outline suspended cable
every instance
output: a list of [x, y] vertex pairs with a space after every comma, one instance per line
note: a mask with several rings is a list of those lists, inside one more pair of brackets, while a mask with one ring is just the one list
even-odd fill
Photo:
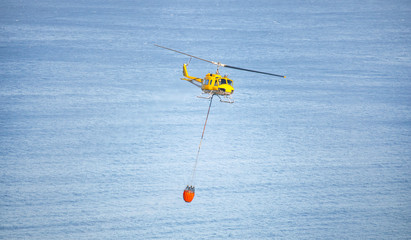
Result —
[[194, 182], [196, 170], [197, 165], [199, 157], [199, 155], [201, 148], [202, 143], [204, 136], [204, 134], [206, 127], [208, 119], [208, 118], [212, 104], [212, 99], [213, 101], [214, 93], [211, 97], [209, 106], [205, 122], [203, 129], [203, 130], [200, 142], [198, 149], [198, 150], [195, 163], [192, 174], [191, 183], [193, 184]]
[[188, 184], [185, 190], [184, 189], [183, 197], [186, 202], [191, 202], [194, 197], [195, 194], [194, 179], [195, 181], [196, 169], [198, 163], [199, 155], [201, 148], [202, 143], [204, 136], [205, 131], [208, 119], [208, 118], [212, 104], [212, 100], [213, 100], [214, 95], [213, 93], [210, 99], [210, 102], [206, 118], [204, 125], [202, 134], [200, 142], [198, 149], [195, 163], [193, 169], [191, 179], [191, 181], [189, 185]]

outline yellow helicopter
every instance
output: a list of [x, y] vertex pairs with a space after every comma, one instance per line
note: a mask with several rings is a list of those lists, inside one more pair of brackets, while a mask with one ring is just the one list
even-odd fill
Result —
[[[224, 102], [233, 103], [232, 97], [231, 97], [234, 92], [233, 80], [228, 78], [227, 75], [221, 76], [219, 72], [219, 67], [225, 67], [245, 71], [285, 78], [286, 76], [270, 73], [253, 70], [242, 68], [232, 66], [218, 62], [208, 60], [201, 58], [179, 51], [169, 48], [155, 44], [154, 45], [161, 48], [179, 53], [190, 57], [190, 62], [192, 57], [218, 66], [215, 74], [210, 73], [206, 74], [205, 78], [201, 78], [189, 76], [187, 69], [187, 64], [183, 64], [183, 74], [185, 78], [181, 78], [181, 79], [189, 82], [202, 89], [203, 94], [209, 95], [206, 97], [198, 96], [201, 98], [206, 98], [208, 99], [215, 95], [219, 97], [220, 101]], [[221, 97], [223, 97], [227, 100], [222, 100]]]

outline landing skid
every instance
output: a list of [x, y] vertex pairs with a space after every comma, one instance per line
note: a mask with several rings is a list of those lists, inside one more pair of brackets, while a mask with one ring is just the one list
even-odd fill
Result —
[[[202, 95], [196, 97], [198, 98], [207, 99], [211, 99], [213, 95], [214, 94], [208, 93], [202, 93]], [[202, 96], [205, 95], [207, 96]]]
[[[218, 97], [220, 100], [220, 102], [230, 103], [234, 103], [234, 101], [231, 97], [230, 95], [222, 95], [218, 94], [214, 93], [209, 92], [211, 93], [202, 93], [202, 95], [196, 97], [199, 97], [197, 98], [207, 99], [211, 99], [214, 95], [218, 96]], [[223, 100], [221, 97], [222, 96], [225, 98]], [[207, 96], [204, 96], [205, 95]]]
[[216, 95], [219, 97], [220, 101], [220, 102], [231, 103], [231, 104], [235, 102], [234, 101], [231, 97], [232, 96], [222, 95], [225, 97], [223, 98], [228, 100], [223, 100], [220, 96], [221, 95]]

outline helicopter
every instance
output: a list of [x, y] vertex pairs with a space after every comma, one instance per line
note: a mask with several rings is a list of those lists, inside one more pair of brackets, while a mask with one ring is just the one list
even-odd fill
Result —
[[[200, 98], [204, 98], [209, 99], [216, 95], [219, 97], [221, 102], [234, 103], [232, 96], [234, 92], [233, 80], [229, 79], [227, 75], [222, 76], [219, 72], [219, 67], [224, 67], [244, 71], [284, 78], [287, 76], [265, 72], [242, 68], [229, 65], [218, 62], [208, 60], [192, 55], [173, 49], [166, 47], [160, 45], [154, 44], [154, 46], [179, 53], [190, 57], [190, 63], [192, 57], [212, 64], [217, 65], [216, 73], [207, 73], [205, 77], [203, 78], [194, 77], [189, 75], [187, 69], [188, 64], [183, 64], [183, 76], [185, 77], [180, 80], [185, 80], [202, 89], [202, 94], [208, 96], [197, 96]], [[222, 97], [225, 99], [224, 101]]]

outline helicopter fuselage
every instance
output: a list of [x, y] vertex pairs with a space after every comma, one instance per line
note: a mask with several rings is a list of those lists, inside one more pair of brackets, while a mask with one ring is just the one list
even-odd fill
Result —
[[187, 71], [187, 67], [185, 63], [183, 66], [183, 74], [185, 78], [182, 78], [182, 80], [185, 80], [190, 82], [199, 87], [203, 90], [204, 93], [207, 93], [221, 95], [230, 95], [234, 93], [233, 81], [226, 76], [222, 76], [216, 73], [217, 74], [208, 73], [203, 79], [195, 77], [189, 76]]

